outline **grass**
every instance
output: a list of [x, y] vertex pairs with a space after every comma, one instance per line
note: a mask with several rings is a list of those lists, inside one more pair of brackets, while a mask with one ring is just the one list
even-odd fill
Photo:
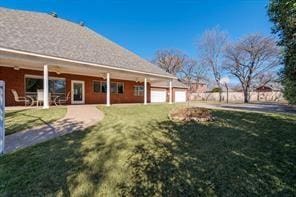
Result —
[[6, 111], [5, 118], [5, 134], [8, 135], [27, 129], [44, 124], [47, 124], [59, 119], [65, 116], [66, 112], [66, 108], [59, 108], [53, 107], [55, 108], [43, 109], [28, 109], [22, 110]]
[[82, 132], [77, 132], [4, 156], [0, 160], [0, 193], [4, 196], [115, 196], [235, 196], [267, 196], [271, 195], [284, 196], [296, 196], [296, 179], [295, 175], [296, 169], [296, 116], [271, 114], [222, 111], [213, 111], [217, 121], [209, 123], [175, 123], [168, 120], [167, 115], [169, 110], [175, 106], [163, 105], [149, 106], [127, 106], [104, 108], [105, 118], [100, 124]]

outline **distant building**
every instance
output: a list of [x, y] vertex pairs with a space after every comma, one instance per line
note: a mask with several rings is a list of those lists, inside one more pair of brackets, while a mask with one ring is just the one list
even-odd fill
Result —
[[256, 90], [258, 92], [272, 92], [273, 91], [272, 87], [264, 85], [264, 86], [257, 87]]
[[189, 87], [189, 88], [192, 94], [193, 93], [203, 93], [207, 91], [207, 84], [204, 82], [193, 82], [195, 83], [191, 83], [191, 87]]

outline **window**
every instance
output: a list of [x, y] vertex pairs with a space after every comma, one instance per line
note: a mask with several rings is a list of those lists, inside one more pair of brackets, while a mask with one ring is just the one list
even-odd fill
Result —
[[124, 92], [124, 83], [120, 82], [116, 83], [118, 84], [118, 92], [119, 94], [123, 94]]
[[117, 93], [117, 83], [115, 82], [113, 83], [112, 81], [111, 86], [111, 93]]
[[111, 84], [111, 93], [122, 94], [124, 93], [124, 83], [122, 82], [114, 82], [112, 83]]
[[106, 93], [107, 91], [107, 83], [102, 81], [101, 84], [101, 92]]
[[52, 80], [54, 84], [53, 87], [53, 89], [52, 93], [59, 94], [64, 94], [66, 92], [65, 87], [66, 87], [65, 82], [65, 80]]
[[[123, 94], [124, 92], [124, 83], [122, 82], [111, 82], [110, 87], [110, 92], [112, 93], [119, 94]], [[97, 93], [99, 92], [106, 93], [107, 91], [107, 83], [104, 81], [93, 81], [93, 91]]]
[[101, 92], [101, 85], [100, 81], [93, 81], [93, 90], [96, 94], [97, 93]]
[[134, 96], [143, 96], [144, 94], [144, 86], [134, 86]]
[[31, 78], [27, 78], [25, 79], [26, 83], [26, 88], [25, 86], [26, 92], [30, 92], [33, 93], [37, 92], [37, 89], [43, 89], [43, 79]]
[[[38, 89], [43, 89], [43, 81], [42, 77], [35, 76], [33, 77], [25, 77], [25, 89], [26, 93], [36, 93]], [[66, 84], [64, 79], [58, 79], [50, 78], [49, 81], [49, 92], [53, 94], [65, 94], [66, 90]]]

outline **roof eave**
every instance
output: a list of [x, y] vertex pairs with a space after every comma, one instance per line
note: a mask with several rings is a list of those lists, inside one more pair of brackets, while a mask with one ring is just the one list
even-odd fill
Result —
[[62, 61], [72, 63], [82, 64], [90, 66], [108, 69], [112, 70], [129, 72], [137, 74], [147, 75], [150, 76], [163, 78], [170, 79], [177, 79], [177, 77], [173, 76], [174, 75], [168, 76], [171, 74], [165, 75], [159, 74], [142, 71], [133, 70], [129, 69], [121, 68], [107, 65], [103, 65], [94, 63], [77, 60], [70, 59], [66, 58], [58, 57], [31, 52], [24, 51], [2, 47], [0, 45], [0, 51], [8, 52], [13, 53], [24, 55], [26, 55], [38, 57], [48, 59]]

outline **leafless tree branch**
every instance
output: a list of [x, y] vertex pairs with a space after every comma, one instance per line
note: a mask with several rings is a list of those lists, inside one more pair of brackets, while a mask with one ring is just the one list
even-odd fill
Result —
[[262, 36], [258, 34], [250, 35], [239, 41], [235, 43], [231, 44], [226, 47], [225, 53], [225, 57], [224, 68], [231, 74], [238, 78], [241, 84], [242, 88], [244, 92], [244, 101], [248, 103], [248, 93], [252, 82], [259, 76], [273, 69], [279, 65], [279, 50], [275, 42], [272, 38]]
[[[223, 67], [222, 68], [223, 57], [223, 53], [225, 46], [226, 46], [228, 37], [226, 33], [222, 31], [217, 27], [214, 28], [206, 31], [205, 31], [198, 43], [198, 49], [200, 53], [200, 56], [202, 64], [206, 66], [212, 73], [216, 82], [217, 86], [221, 89], [221, 86], [220, 81], [222, 77]], [[220, 96], [220, 102], [221, 100], [221, 94]]]
[[179, 72], [181, 71], [184, 66], [185, 60], [186, 62], [187, 57], [185, 54], [178, 50], [173, 49], [169, 49], [167, 50], [160, 50], [156, 52], [156, 56], [154, 60], [152, 62], [154, 63], [167, 72], [172, 74], [175, 75]]

